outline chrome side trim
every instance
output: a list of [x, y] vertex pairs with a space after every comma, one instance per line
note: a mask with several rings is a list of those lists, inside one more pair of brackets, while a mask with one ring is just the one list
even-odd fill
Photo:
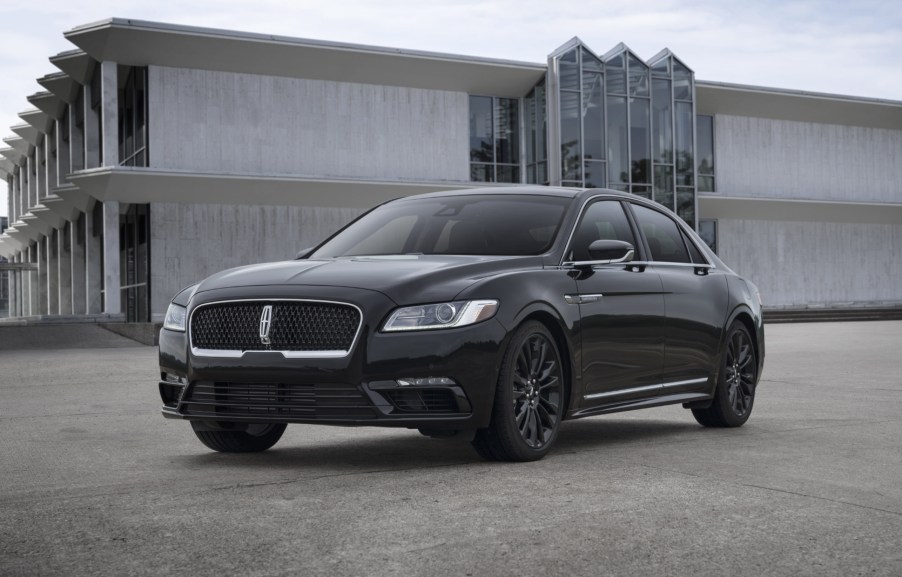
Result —
[[659, 390], [664, 390], [692, 384], [701, 384], [707, 382], [708, 378], [702, 378], [678, 381], [638, 387], [598, 393], [588, 395], [584, 395], [584, 399], [588, 400], [650, 391]]
[[[192, 355], [199, 357], [234, 358], [241, 358], [246, 355], [262, 353], [267, 354], [278, 353], [287, 359], [339, 358], [348, 356], [354, 348], [360, 336], [363, 324], [363, 312], [361, 308], [349, 302], [309, 299], [268, 298], [248, 298], [213, 301], [199, 305], [192, 310], [187, 323], [186, 330]], [[261, 302], [265, 303], [286, 302], [318, 303], [348, 306], [358, 310], [360, 318], [357, 329], [350, 346], [347, 350], [313, 351], [247, 351], [233, 350], [201, 349], [194, 347], [191, 327], [195, 312], [207, 306], [231, 303], [245, 303], [248, 302]]]
[[596, 302], [605, 295], [598, 293], [596, 294], [585, 294], [581, 295], [565, 294], [564, 297], [565, 301], [569, 304], [583, 304], [587, 303]]

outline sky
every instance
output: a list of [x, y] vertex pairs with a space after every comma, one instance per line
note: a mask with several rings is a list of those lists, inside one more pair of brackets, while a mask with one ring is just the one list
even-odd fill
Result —
[[[47, 58], [75, 47], [63, 38], [63, 32], [80, 25], [113, 17], [164, 22], [324, 40], [542, 63], [553, 50], [575, 36], [601, 55], [622, 41], [646, 60], [666, 46], [695, 71], [697, 79], [902, 101], [902, 0], [859, 0], [854, 2], [830, 0], [618, 0], [413, 0], [193, 0], [189, 2], [132, 0], [43, 0], [10, 3], [3, 10], [3, 29], [0, 35], [0, 139], [15, 135], [8, 127], [22, 123], [17, 114], [33, 108], [25, 97], [43, 89], [34, 79], [56, 71]], [[7, 213], [6, 190], [0, 191], [0, 216]]]

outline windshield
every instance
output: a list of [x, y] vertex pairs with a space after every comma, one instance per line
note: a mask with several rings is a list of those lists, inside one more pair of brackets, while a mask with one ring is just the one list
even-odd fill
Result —
[[310, 259], [365, 255], [429, 254], [492, 255], [536, 255], [547, 251], [553, 242], [570, 199], [550, 196], [474, 195], [425, 198], [396, 201], [379, 207], [341, 231], [311, 255]]

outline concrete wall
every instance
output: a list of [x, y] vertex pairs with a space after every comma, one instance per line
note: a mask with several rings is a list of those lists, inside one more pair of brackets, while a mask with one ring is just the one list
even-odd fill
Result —
[[364, 211], [360, 209], [239, 205], [152, 203], [150, 207], [151, 231], [151, 308], [154, 320], [161, 321], [171, 298], [179, 290], [218, 271], [236, 266], [294, 258], [298, 251], [316, 244]]
[[152, 167], [204, 171], [411, 180], [469, 181], [468, 150], [468, 98], [467, 93], [324, 81], [152, 66], [149, 70], [150, 163]]
[[731, 220], [720, 219], [718, 232], [719, 254], [729, 266], [759, 285], [765, 306], [795, 306], [799, 305], [885, 303], [902, 304], [902, 225], [847, 223]]
[[718, 193], [731, 196], [787, 198], [860, 202], [902, 202], [902, 131], [733, 116], [717, 115], [715, 119], [715, 159]]

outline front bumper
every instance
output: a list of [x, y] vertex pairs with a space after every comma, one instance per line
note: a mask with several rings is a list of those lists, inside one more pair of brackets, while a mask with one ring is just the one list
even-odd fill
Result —
[[[496, 319], [461, 328], [384, 334], [377, 330], [385, 316], [395, 305], [380, 295], [370, 297], [371, 303], [356, 302], [365, 312], [361, 334], [348, 356], [339, 358], [286, 358], [279, 352], [247, 352], [239, 358], [200, 357], [190, 354], [186, 334], [163, 329], [159, 337], [161, 381], [159, 385], [165, 417], [176, 419], [240, 422], [314, 423], [340, 425], [367, 425], [441, 429], [472, 429], [486, 427], [489, 423], [502, 353], [506, 344], [507, 332]], [[333, 292], [332, 299], [344, 300]]]

